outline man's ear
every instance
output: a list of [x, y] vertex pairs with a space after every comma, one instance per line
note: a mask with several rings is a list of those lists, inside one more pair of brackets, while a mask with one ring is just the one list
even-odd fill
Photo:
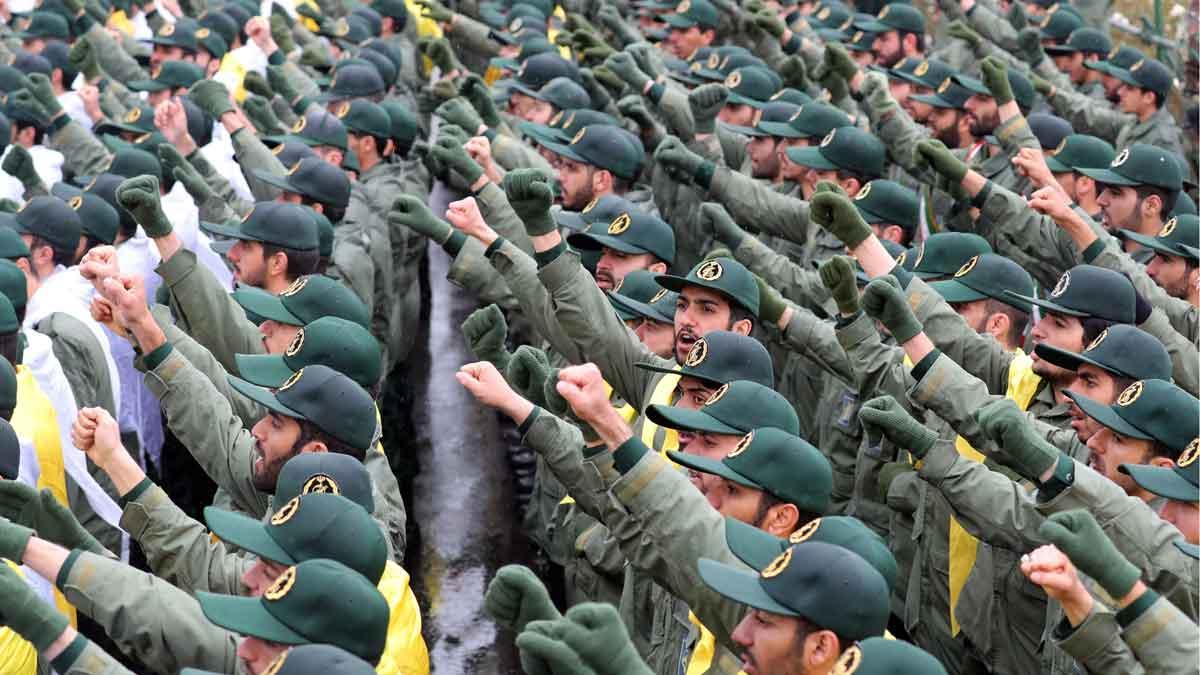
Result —
[[1142, 200], [1141, 207], [1141, 214], [1143, 218], [1162, 219], [1164, 211], [1164, 203], [1161, 197], [1155, 193]]
[[268, 273], [275, 275], [285, 275], [288, 267], [288, 259], [286, 253], [280, 251], [273, 254], [265, 260]]
[[1175, 465], [1175, 461], [1167, 457], [1159, 456], [1154, 456], [1149, 459], [1147, 463], [1152, 466], [1167, 468], [1173, 468]]
[[328, 448], [324, 442], [319, 440], [311, 440], [302, 447], [300, 451], [302, 453], [324, 453], [329, 452]]
[[330, 157], [330, 163], [340, 167], [344, 160], [344, 155], [343, 151], [339, 149], [340, 150], [334, 150], [329, 153]]
[[1011, 326], [1011, 320], [1008, 315], [1001, 313], [994, 313], [987, 317], [986, 324], [986, 330], [999, 342], [1003, 343], [1009, 333]]
[[667, 271], [667, 267], [666, 263], [659, 261], [652, 264], [648, 266], [647, 271], [658, 274], [665, 274]]
[[903, 229], [896, 225], [885, 225], [883, 228], [879, 238], [888, 240], [898, 244], [903, 244], [904, 233]]
[[748, 319], [741, 319], [734, 323], [730, 328], [731, 332], [734, 332], [744, 336], [749, 336], [753, 327], [752, 321]]
[[774, 505], [768, 509], [764, 522], [759, 524], [762, 529], [780, 538], [785, 538], [796, 530], [800, 516], [798, 508], [794, 504], [788, 503]]

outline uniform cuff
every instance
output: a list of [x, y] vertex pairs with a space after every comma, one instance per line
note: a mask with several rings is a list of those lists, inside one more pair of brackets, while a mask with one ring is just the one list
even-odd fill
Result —
[[660, 83], [654, 83], [646, 93], [646, 97], [654, 103], [658, 105], [665, 91], [664, 85]]
[[1074, 461], [1065, 454], [1060, 453], [1056, 465], [1054, 472], [1049, 480], [1039, 486], [1037, 500], [1039, 504], [1051, 501], [1065, 490], [1073, 485], [1075, 476], [1075, 468]]
[[534, 406], [530, 413], [522, 423], [518, 427], [518, 432], [522, 438], [525, 436], [529, 429], [538, 418], [542, 411], [542, 407]]
[[119, 505], [123, 508], [138, 498], [154, 485], [150, 478], [146, 477], [127, 493], [119, 497]]
[[285, 60], [281, 49], [277, 49], [268, 56], [268, 64], [275, 66], [279, 66], [284, 64]]
[[147, 370], [154, 370], [171, 354], [173, 347], [169, 342], [165, 342], [144, 357], [144, 363]]
[[935, 348], [914, 366], [911, 373], [914, 380], [919, 383], [933, 366], [937, 359], [941, 354], [940, 350]]
[[1136, 600], [1128, 606], [1120, 610], [1116, 614], [1117, 621], [1122, 628], [1126, 628], [1136, 620], [1158, 600], [1159, 596], [1154, 590], [1148, 589]]
[[710, 161], [704, 161], [697, 170], [694, 177], [697, 184], [704, 188], [705, 190], [709, 190], [711, 186], [716, 167], [714, 163]]
[[550, 249], [545, 251], [535, 252], [534, 257], [539, 270], [549, 265], [559, 258], [567, 249], [566, 245], [564, 241], [558, 241], [560, 242]]
[[88, 639], [81, 634], [77, 634], [74, 640], [56, 657], [50, 662], [55, 672], [62, 673], [66, 673], [70, 671], [72, 667], [90, 643]]
[[786, 42], [782, 44], [783, 51], [790, 55], [797, 53], [800, 49], [802, 45], [802, 41], [800, 37], [793, 32], [792, 37]]
[[490, 259], [492, 255], [502, 247], [507, 240], [503, 237], [497, 237], [497, 239], [485, 249], [484, 256]]
[[1107, 248], [1105, 243], [1102, 239], [1098, 238], [1084, 250], [1082, 255], [1083, 263], [1090, 264]]
[[613, 459], [614, 465], [617, 471], [623, 474], [630, 470], [649, 450], [643, 442], [635, 436], [633, 436], [613, 451]]
[[83, 552], [83, 549], [73, 549], [64, 561], [55, 580], [55, 584], [60, 590], [64, 588], [75, 563]]

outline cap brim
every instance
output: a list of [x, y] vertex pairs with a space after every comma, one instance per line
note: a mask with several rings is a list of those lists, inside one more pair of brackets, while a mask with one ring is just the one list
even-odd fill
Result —
[[196, 597], [204, 614], [212, 623], [239, 634], [256, 637], [268, 641], [291, 645], [308, 644], [310, 640], [285, 625], [269, 613], [263, 605], [262, 598], [224, 595], [198, 591]]
[[949, 304], [972, 302], [989, 298], [987, 295], [969, 287], [962, 283], [954, 279], [931, 282], [930, 287], [941, 296]]
[[646, 371], [657, 372], [680, 375], [682, 377], [688, 377], [696, 379], [709, 384], [719, 385], [723, 383], [704, 376], [698, 375], [689, 368], [685, 366], [677, 367], [662, 367], [652, 363], [641, 362], [635, 363], [635, 367]]
[[201, 221], [199, 225], [200, 229], [210, 234], [215, 234], [224, 237], [246, 241], [253, 241], [241, 230], [240, 226], [233, 226], [220, 223], [214, 223], [205, 221]]
[[822, 170], [837, 170], [839, 167], [828, 160], [820, 153], [819, 148], [809, 147], [799, 147], [795, 148], [788, 148], [786, 152], [788, 159], [794, 163], [803, 166], [813, 169]]
[[935, 94], [925, 95], [927, 94], [914, 94], [909, 96], [910, 99], [933, 107], [945, 109], [963, 109], [963, 106], [955, 104]]
[[725, 538], [730, 551], [740, 560], [758, 572], [767, 567], [786, 549], [788, 542], [754, 526], [731, 517], [725, 517]]
[[639, 254], [648, 253], [656, 255], [652, 252], [636, 246], [618, 237], [602, 234], [594, 234], [590, 232], [571, 233], [567, 238], [567, 243], [577, 249], [598, 249], [607, 247], [627, 254]]
[[1051, 45], [1049, 46], [1043, 46], [1044, 52], [1050, 55], [1066, 55], [1075, 53], [1079, 51], [1077, 48], [1067, 45]]
[[235, 361], [240, 377], [255, 385], [272, 388], [277, 388], [296, 372], [287, 365], [282, 355], [274, 354], [235, 354]]
[[1081, 363], [1087, 363], [1112, 373], [1112, 369], [1080, 354], [1043, 343], [1038, 343], [1034, 350], [1039, 358], [1066, 370], [1076, 371]]
[[675, 14], [667, 14], [662, 17], [663, 21], [672, 27], [684, 29], [694, 26], [700, 26], [699, 22], [681, 15]]
[[732, 132], [751, 137], [763, 137], [769, 135], [766, 133], [756, 128], [738, 125], [733, 125], [721, 123], [724, 128]]
[[721, 460], [714, 459], [677, 451], [668, 451], [667, 456], [670, 460], [682, 466], [702, 473], [718, 476], [732, 482], [752, 488], [762, 490], [762, 486], [751, 479], [732, 469]]
[[1129, 464], [1121, 464], [1117, 470], [1128, 475], [1142, 488], [1156, 495], [1172, 500], [1191, 503], [1200, 502], [1200, 487], [1193, 484], [1177, 472], [1174, 468], [1149, 465]]
[[1112, 67], [1110, 70], [1109, 74], [1128, 85], [1140, 88], [1144, 88], [1144, 86], [1135, 80], [1130, 71], [1122, 68]]
[[898, 29], [896, 29], [875, 19], [853, 22], [853, 27], [864, 32], [874, 33], [878, 34]]
[[1088, 314], [1067, 308], [1052, 302], [1034, 297], [1015, 293], [1010, 290], [1004, 290], [1006, 296], [1026, 301], [1056, 314], [1074, 317], [1085, 317], [1089, 316]]
[[291, 186], [287, 176], [281, 176], [275, 173], [266, 170], [256, 169], [251, 172], [257, 179], [268, 184], [286, 191], [293, 192], [298, 192], [295, 188]]
[[1114, 411], [1112, 406], [1100, 403], [1094, 400], [1067, 390], [1065, 394], [1073, 400], [1086, 415], [1107, 428], [1121, 435], [1143, 440], [1153, 440], [1153, 437], [1127, 422]]
[[1145, 235], [1128, 229], [1120, 229], [1115, 234], [1117, 237], [1133, 241], [1147, 248], [1169, 256], [1183, 257], [1187, 257], [1185, 252], [1163, 243], [1157, 237]]
[[700, 559], [698, 565], [701, 578], [709, 588], [721, 595], [742, 604], [771, 613], [786, 616], [798, 616], [798, 613], [774, 600], [762, 587], [759, 573], [740, 570], [710, 559]]
[[578, 162], [591, 165], [591, 161], [578, 154], [570, 145], [566, 144], [550, 142], [546, 142], [541, 144], [547, 149], [554, 153], [572, 160]]
[[217, 537], [264, 559], [286, 565], [293, 565], [299, 562], [268, 535], [265, 522], [237, 513], [209, 506], [203, 510], [205, 521], [212, 533]]
[[618, 309], [622, 309], [634, 315], [633, 319], [640, 317], [663, 323], [673, 324], [674, 319], [658, 310], [653, 305], [632, 299], [627, 296], [609, 291], [608, 293], [610, 300]]
[[1076, 171], [1103, 184], [1123, 186], [1132, 186], [1141, 185], [1136, 181], [1131, 180], [1109, 169], [1097, 169], [1079, 168]]
[[771, 136], [786, 138], [798, 138], [803, 137], [803, 134], [786, 123], [766, 121], [760, 121], [758, 127], [764, 133]]
[[297, 419], [305, 419], [304, 415], [282, 404], [274, 393], [261, 386], [255, 385], [243, 379], [227, 374], [226, 377], [231, 386], [237, 391], [274, 412], [285, 416]]
[[747, 105], [754, 108], [760, 108], [765, 105], [766, 101], [761, 101], [749, 98], [745, 96], [731, 92], [728, 96], [726, 102], [727, 104], [731, 103], [734, 104]]
[[235, 290], [232, 294], [233, 299], [247, 311], [266, 319], [289, 325], [303, 326], [305, 322], [287, 309], [279, 297], [257, 288], [248, 287]]
[[745, 432], [722, 422], [700, 410], [693, 410], [655, 403], [647, 408], [646, 415], [649, 420], [664, 427], [671, 429], [729, 435], [743, 435]]
[[170, 88], [170, 86], [164, 83], [158, 82], [154, 80], [135, 80], [126, 84], [127, 88], [133, 91], [144, 92], [159, 92]]
[[1061, 162], [1055, 156], [1047, 155], [1046, 154], [1045, 159], [1047, 166], [1052, 173], [1064, 173], [1073, 172], [1075, 169]]
[[1173, 542], [1176, 547], [1177, 548], [1186, 555], [1194, 559], [1200, 559], [1200, 545], [1192, 544], [1181, 538], [1179, 538]]

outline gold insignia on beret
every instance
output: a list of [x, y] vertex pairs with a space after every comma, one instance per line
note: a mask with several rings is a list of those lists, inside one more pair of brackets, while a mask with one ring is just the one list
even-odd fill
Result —
[[710, 395], [703, 405], [708, 406], [712, 405], [720, 401], [729, 390], [730, 386], [727, 382], [721, 386]]
[[689, 67], [689, 72], [698, 72], [703, 69], [703, 65], [698, 62], [693, 62]]
[[519, 32], [523, 25], [523, 18], [519, 17], [513, 21], [509, 25], [509, 31], [513, 33]]
[[343, 101], [338, 107], [335, 112], [335, 116], [340, 119], [344, 119], [349, 113], [351, 109], [351, 103], [348, 101]]
[[270, 517], [270, 523], [277, 526], [284, 524], [290, 520], [295, 515], [299, 508], [299, 497], [295, 497], [290, 500], [274, 514]]
[[939, 85], [936, 91], [939, 94], [945, 93], [951, 85], [952, 81], [950, 77], [946, 77]]
[[820, 147], [826, 147], [831, 144], [835, 137], [836, 129], [833, 129], [824, 137], [820, 143]]
[[295, 174], [300, 168], [302, 164], [303, 160], [298, 160], [286, 173], [287, 176], [291, 176]]
[[585, 205], [581, 211], [581, 213], [587, 213], [594, 209], [598, 203], [598, 198], [595, 197]]
[[853, 21], [853, 17], [848, 17], [843, 23], [838, 26], [838, 30], [843, 31], [847, 29], [852, 25]]
[[342, 37], [348, 34], [349, 30], [348, 20], [344, 19], [338, 19], [332, 32], [334, 36]]
[[707, 66], [711, 69], [715, 69], [719, 67], [721, 59], [719, 53], [710, 54], [707, 60]]
[[851, 40], [852, 43], [857, 44], [861, 42], [865, 36], [865, 33], [860, 30], [855, 32], [855, 33]]
[[663, 298], [669, 291], [665, 289], [661, 289], [653, 295], [650, 300], [648, 304], [653, 304], [657, 302]]
[[1120, 394], [1117, 400], [1117, 404], [1121, 406], [1127, 406], [1132, 404], [1139, 398], [1143, 391], [1144, 385], [1141, 380], [1130, 385]]
[[895, 261], [897, 265], [903, 266], [907, 258], [908, 251], [906, 250], [901, 252], [899, 256], [896, 257]]
[[783, 89], [771, 95], [768, 99], [770, 101], [775, 101], [779, 99], [785, 92]]
[[289, 297], [295, 295], [305, 288], [308, 280], [307, 276], [298, 278], [294, 281], [283, 291], [279, 295], [282, 297]]
[[676, 11], [681, 14], [688, 12], [690, 10], [691, 6], [690, 0], [683, 0], [676, 6]]
[[1178, 222], [1177, 217], [1172, 217], [1163, 227], [1157, 235], [1159, 237], [1166, 237], [1172, 234], [1177, 226]]
[[162, 63], [154, 66], [151, 70], [150, 75], [151, 79], [157, 79], [162, 71]]
[[141, 119], [142, 111], [139, 107], [135, 107], [126, 112], [123, 118], [124, 122], [132, 124]]
[[802, 105], [789, 117], [788, 122], [791, 122], [795, 120], [800, 117], [802, 111], [804, 106]]
[[788, 566], [792, 558], [792, 548], [788, 548], [760, 572], [762, 578], [773, 578], [783, 572]]
[[714, 281], [720, 278], [723, 273], [723, 268], [719, 262], [715, 260], [710, 260], [701, 264], [696, 273], [697, 277], [705, 281]]
[[1113, 160], [1110, 165], [1112, 167], [1116, 167], [1121, 165], [1129, 159], [1130, 150], [1127, 148], [1121, 151]]
[[954, 277], [957, 278], [967, 275], [976, 265], [979, 261], [980, 255], [974, 256], [965, 263], [955, 272]]
[[706, 358], [708, 354], [708, 346], [705, 338], [700, 338], [690, 348], [684, 363], [684, 366], [693, 368], [701, 364]]
[[[737, 444], [725, 457], [727, 459], [736, 457], [743, 453], [752, 443], [754, 436], [754, 432], [752, 431], [741, 438]], [[724, 387], [728, 387], [727, 383]]]
[[72, 210], [78, 211], [82, 205], [83, 201], [81, 196], [75, 196], [69, 200], [68, 204]]
[[728, 65], [730, 61], [730, 56], [728, 55], [721, 60], [719, 67], [721, 69], [725, 69]]
[[296, 580], [296, 567], [292, 566], [283, 572], [266, 590], [262, 596], [267, 600], [274, 601], [285, 597], [294, 585]]
[[890, 13], [891, 5], [886, 5], [880, 12], [877, 17], [878, 19], [882, 19], [886, 17]]
[[570, 144], [573, 145], [577, 144], [584, 138], [587, 128], [588, 127], [583, 127], [578, 131], [572, 139]]
[[564, 128], [569, 127], [572, 125], [575, 119], [575, 113], [571, 111], [562, 125]]
[[1109, 332], [1106, 327], [1101, 333], [1096, 336], [1090, 344], [1086, 347], [1085, 351], [1090, 351], [1094, 349], [1102, 343], [1107, 337]]
[[1041, 20], [1038, 25], [1043, 28], [1047, 26], [1051, 22], [1052, 18], [1052, 13], [1047, 13]]
[[302, 377], [305, 368], [301, 368], [301, 369], [292, 374], [288, 379], [277, 388], [277, 391], [284, 391], [295, 385]]
[[915, 70], [914, 68], [913, 74], [918, 77], [923, 76], [928, 72], [929, 68], [929, 61], [923, 61], [916, 66]]
[[610, 235], [618, 235], [622, 234], [629, 229], [631, 222], [631, 218], [628, 213], [621, 213], [608, 225], [607, 232]]
[[174, 34], [175, 30], [175, 25], [170, 23], [166, 23], [160, 28], [159, 33], [160, 36], [170, 36]]
[[817, 14], [817, 18], [823, 21], [827, 19], [831, 13], [831, 9], [828, 7], [821, 9]]
[[300, 133], [304, 130], [306, 126], [307, 118], [301, 118], [293, 125], [292, 130], [293, 133]]
[[1180, 456], [1176, 466], [1182, 467], [1186, 467], [1195, 462], [1200, 454], [1200, 438], [1194, 438], [1188, 445]]
[[738, 87], [742, 81], [742, 74], [738, 71], [734, 71], [727, 76], [725, 80], [725, 87], [732, 89]]
[[553, 116], [549, 122], [550, 126], [563, 126], [560, 123], [564, 115], [564, 111], [559, 111]]
[[612, 293], [619, 293], [623, 285], [625, 278], [621, 278], [611, 290]]
[[145, 143], [150, 140], [153, 134], [148, 132], [138, 136], [133, 139], [133, 143], [136, 145], [140, 145]]
[[857, 201], [860, 200], [866, 199], [870, 193], [873, 183], [867, 183], [856, 193], [853, 199]]
[[917, 257], [913, 264], [913, 268], [916, 269], [921, 263], [923, 259], [925, 251], [925, 246], [923, 243], [917, 250]]
[[1045, 153], [1051, 156], [1055, 156], [1064, 150], [1067, 142], [1067, 138], [1065, 136], [1055, 148]]
[[252, 208], [241, 218], [240, 223], [244, 223], [248, 221], [252, 215], [256, 207], [252, 206]]
[[267, 667], [262, 673], [261, 675], [276, 675], [285, 663], [289, 651], [284, 651], [277, 656]]
[[1069, 271], [1062, 274], [1051, 293], [1051, 297], [1058, 297], [1064, 293], [1069, 286], [1070, 280], [1070, 273]]
[[285, 144], [279, 143], [272, 148], [271, 151], [273, 155], [278, 156], [282, 153], [285, 148]]
[[1130, 67], [1129, 71], [1132, 73], [1137, 71], [1144, 66], [1144, 59], [1141, 59]]
[[301, 494], [328, 494], [341, 495], [340, 486], [334, 478], [324, 473], [317, 473], [306, 480], [301, 489]]
[[98, 179], [98, 175], [97, 177], [93, 177], [91, 181], [86, 185], [84, 189], [85, 191], [89, 191], [96, 183]]
[[209, 28], [200, 28], [195, 32], [195, 36], [197, 40], [202, 40], [207, 38], [211, 34]]
[[854, 645], [844, 651], [835, 664], [833, 669], [830, 675], [852, 675], [859, 668], [863, 661], [863, 657], [861, 649], [858, 645]]
[[303, 328], [300, 328], [285, 350], [284, 355], [289, 357], [294, 356], [302, 349], [305, 339], [305, 333]]
[[816, 518], [803, 526], [791, 534], [788, 538], [789, 544], [797, 544], [806, 541], [814, 535], [819, 529], [821, 522], [821, 518]]

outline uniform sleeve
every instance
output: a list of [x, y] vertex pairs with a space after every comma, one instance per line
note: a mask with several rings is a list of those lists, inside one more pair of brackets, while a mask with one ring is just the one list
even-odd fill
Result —
[[266, 147], [255, 133], [247, 128], [242, 128], [231, 135], [236, 158], [253, 196], [257, 201], [273, 201], [282, 193], [278, 187], [267, 184], [253, 173], [257, 170], [277, 175], [284, 175], [287, 170], [273, 153]]
[[765, 184], [757, 182], [745, 175], [726, 168], [718, 168], [714, 174], [710, 188], [710, 198], [720, 202], [727, 208], [734, 221], [786, 239], [800, 245], [807, 243], [810, 229], [810, 210], [808, 202], [778, 193]]
[[1200, 352], [1193, 343], [1171, 327], [1166, 315], [1162, 310], [1156, 308], [1139, 327], [1159, 340], [1167, 350], [1172, 362], [1173, 368], [1172, 376], [1175, 384], [1194, 396], [1200, 396]]
[[50, 140], [51, 147], [60, 151], [64, 158], [63, 168], [77, 176], [90, 175], [98, 175], [107, 170], [111, 163], [113, 156], [103, 144], [97, 140], [96, 136], [77, 122], [71, 121], [54, 133]]
[[191, 365], [204, 375], [221, 396], [228, 401], [234, 414], [247, 424], [252, 424], [266, 415], [265, 408], [232, 388], [226, 376], [228, 372], [213, 356], [209, 351], [166, 319], [165, 313], [166, 307], [156, 306], [155, 316], [156, 321], [164, 333], [168, 343], [181, 352]]
[[538, 169], [553, 174], [553, 169], [539, 153], [531, 146], [520, 141], [510, 135], [498, 133], [492, 143], [492, 153], [494, 161], [506, 170], [513, 170], [523, 168], [531, 168]]
[[79, 408], [97, 406], [103, 408], [116, 418], [117, 414], [112, 394], [113, 390], [109, 369], [103, 365], [105, 360], [103, 349], [89, 329], [76, 318], [64, 313], [54, 313], [39, 323], [35, 329], [51, 338], [53, 354], [63, 366], [63, 371]]
[[971, 26], [980, 33], [980, 35], [1008, 52], [1014, 52], [1018, 49], [1017, 33], [1010, 23], [1004, 18], [999, 16], [988, 7], [980, 3], [976, 3], [967, 17]]
[[1071, 123], [1077, 133], [1085, 133], [1096, 136], [1114, 144], [1123, 128], [1136, 122], [1136, 116], [1119, 112], [1108, 106], [1100, 105], [1094, 100], [1073, 90], [1057, 88], [1047, 99], [1056, 113]]
[[836, 329], [836, 335], [850, 362], [861, 400], [865, 401], [878, 396], [891, 395], [904, 405], [907, 401], [907, 391], [912, 380], [909, 369], [903, 365], [903, 352], [899, 347], [883, 344], [873, 319], [860, 311], [849, 323]]
[[559, 324], [555, 308], [549, 293], [539, 280], [535, 260], [520, 250], [510, 241], [506, 241], [490, 257], [492, 264], [501, 275], [512, 292], [524, 315], [529, 319], [538, 335], [547, 341], [553, 349], [571, 363], [576, 364], [583, 362], [575, 343], [569, 338]]
[[[992, 190], [987, 198], [975, 227], [976, 233], [988, 240], [996, 252], [1010, 258], [1027, 270], [1042, 287], [1052, 288], [1063, 272], [1083, 261], [1073, 240], [1051, 219], [1029, 208], [1023, 198], [1002, 185], [992, 183]], [[1099, 232], [1099, 226], [1092, 222], [1093, 229]]]
[[[75, 656], [70, 665], [65, 667], [62, 675], [135, 675], [112, 656], [90, 641], [80, 636], [77, 640], [83, 640], [83, 646], [80, 652]], [[57, 658], [54, 663], [60, 663]]]
[[1113, 613], [1097, 603], [1092, 612], [1079, 626], [1071, 628], [1064, 618], [1054, 632], [1056, 645], [1073, 658], [1090, 673], [1119, 673], [1131, 675], [1142, 675], [1147, 672], [1126, 643], [1121, 639], [1120, 628]]
[[381, 445], [377, 443], [375, 447], [367, 451], [364, 464], [371, 477], [374, 490], [375, 511], [372, 515], [385, 534], [390, 548], [389, 557], [398, 564], [403, 564], [406, 548], [406, 530], [407, 516], [406, 507], [396, 478]]
[[833, 324], [820, 319], [807, 309], [793, 307], [793, 315], [782, 334], [784, 344], [793, 351], [808, 356], [833, 376], [845, 382], [855, 382], [854, 371], [849, 359], [837, 338]]
[[523, 437], [523, 443], [543, 457], [550, 470], [575, 501], [577, 506], [586, 514], [597, 520], [601, 519], [609, 483], [596, 467], [583, 459], [584, 441], [580, 429], [542, 408]]
[[500, 55], [500, 46], [491, 36], [491, 30], [489, 26], [481, 22], [460, 13], [456, 17], [448, 36], [457, 42], [461, 42], [469, 46], [470, 50], [489, 57], [494, 57]]
[[812, 269], [807, 269], [774, 250], [753, 236], [745, 236], [734, 251], [734, 257], [778, 291], [787, 299], [807, 309], [813, 310], [820, 309], [826, 316], [833, 316], [836, 310], [829, 292], [821, 281], [818, 273]]
[[[1137, 659], [1145, 668], [1147, 673], [1158, 674], [1196, 672], [1200, 657], [1200, 642], [1197, 638], [1197, 625], [1175, 606], [1160, 596], [1144, 611], [1129, 623], [1124, 625], [1123, 635], [1124, 641], [1132, 650]], [[1118, 613], [1118, 619], [1124, 618]]]
[[138, 64], [136, 60], [109, 34], [107, 29], [104, 25], [97, 23], [84, 35], [90, 44], [100, 67], [108, 76], [117, 81], [126, 82], [142, 79], [146, 79], [146, 73]]
[[213, 193], [213, 197], [202, 204], [198, 204], [201, 218], [213, 222], [223, 222], [232, 217], [240, 218], [254, 206], [238, 197], [229, 179], [220, 173], [201, 152], [197, 151], [187, 158], [189, 162], [201, 175]]
[[1144, 266], [1135, 261], [1117, 246], [1104, 246], [1101, 252], [1089, 263], [1127, 274], [1132, 281], [1138, 292], [1149, 302], [1166, 314], [1171, 327], [1194, 344], [1200, 339], [1200, 310], [1185, 300], [1168, 295], [1165, 290], [1149, 277]]
[[373, 265], [366, 263], [371, 260], [369, 235], [363, 228], [347, 223], [335, 229], [333, 248], [330, 264], [326, 272], [327, 275], [340, 281], [354, 293], [373, 314], [375, 285]]
[[476, 198], [481, 214], [486, 223], [501, 236], [516, 246], [526, 254], [532, 256], [534, 252], [532, 243], [524, 228], [524, 224], [512, 208], [507, 199], [505, 192], [493, 182], [488, 182], [479, 192]]
[[518, 302], [500, 274], [487, 259], [485, 247], [476, 239], [469, 237], [451, 262], [446, 278], [456, 285], [472, 292], [477, 296], [481, 304], [497, 304], [506, 310], [519, 308]]
[[1014, 356], [1008, 352], [993, 338], [981, 336], [966, 323], [964, 319], [947, 304], [942, 296], [920, 279], [913, 278], [907, 289], [909, 302], [917, 318], [924, 325], [924, 331], [936, 347], [966, 371], [983, 382], [990, 393], [1002, 395], [1008, 390], [1009, 368]]

